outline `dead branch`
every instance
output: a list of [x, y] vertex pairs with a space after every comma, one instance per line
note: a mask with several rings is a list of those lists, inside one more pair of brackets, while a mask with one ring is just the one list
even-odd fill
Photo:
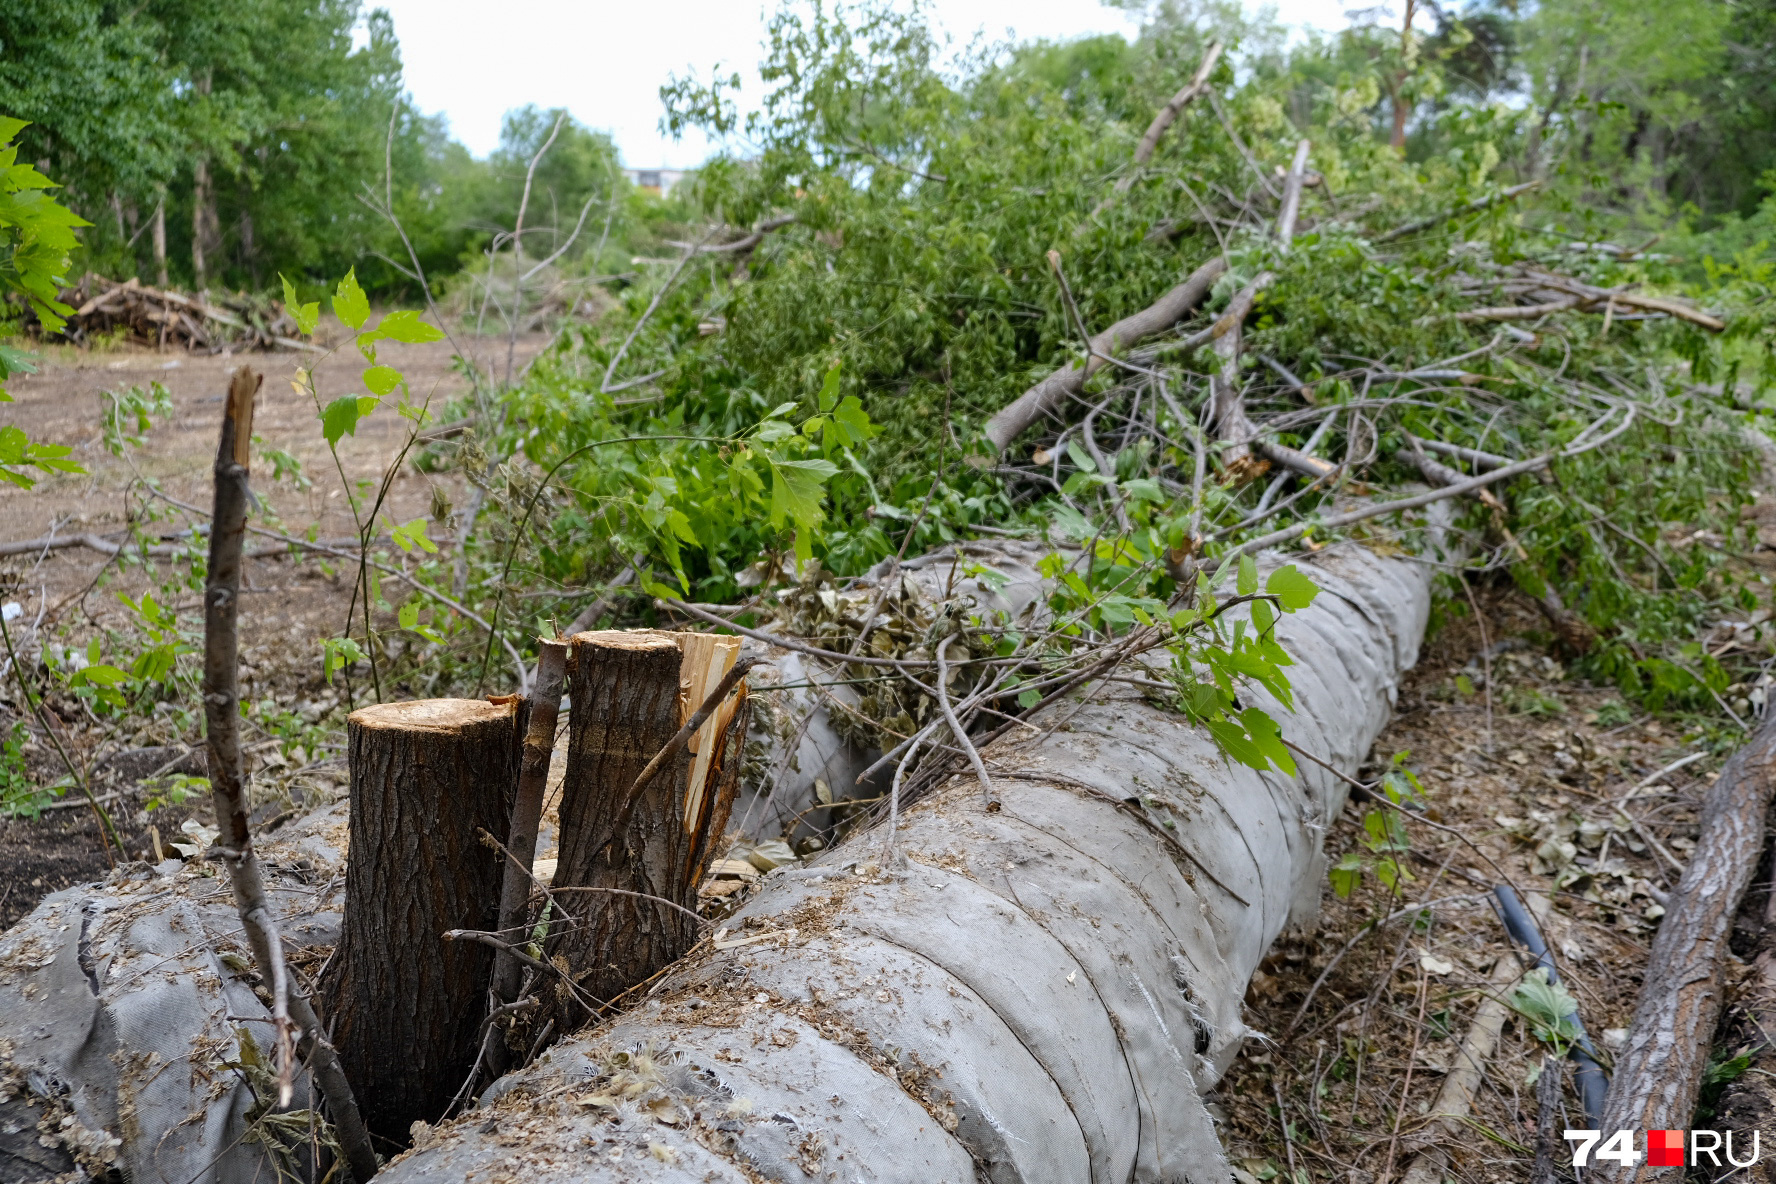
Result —
[[[1734, 918], [1756, 869], [1762, 849], [1765, 819], [1776, 780], [1776, 712], [1771, 712], [1745, 747], [1734, 755], [1704, 797], [1700, 835], [1688, 866], [1666, 904], [1666, 913], [1654, 938], [1639, 1001], [1620, 1054], [1599, 1129], [1682, 1129], [1694, 1113], [1724, 1001], [1723, 975]], [[1630, 1165], [1597, 1166], [1593, 1170], [1601, 1181], [1624, 1182], [1638, 1177]]]
[[250, 833], [239, 736], [238, 649], [238, 614], [241, 556], [245, 533], [253, 405], [262, 377], [244, 366], [235, 373], [228, 392], [214, 472], [215, 496], [205, 594], [206, 621], [203, 687], [207, 755], [219, 838], [211, 853], [227, 865], [240, 918], [257, 966], [273, 993], [273, 1018], [278, 1028], [280, 1099], [287, 1106], [297, 1050], [292, 1045], [291, 1021], [295, 1023], [303, 1045], [300, 1055], [312, 1065], [315, 1078], [327, 1103], [354, 1179], [367, 1182], [378, 1170], [378, 1162], [350, 1086], [319, 1019], [305, 995], [291, 991], [278, 934]]
[[1521, 968], [1515, 956], [1507, 951], [1498, 958], [1472, 1021], [1460, 1043], [1431, 1110], [1432, 1128], [1422, 1136], [1432, 1140], [1409, 1166], [1402, 1184], [1440, 1184], [1445, 1179], [1449, 1162], [1447, 1153], [1436, 1139], [1453, 1137], [1461, 1132], [1483, 1078], [1486, 1065], [1493, 1053], [1510, 1011], [1504, 999], [1521, 976]]
[[[1133, 160], [1136, 166], [1142, 165], [1152, 158], [1161, 138], [1183, 111], [1206, 87], [1208, 79], [1223, 51], [1223, 43], [1216, 41], [1210, 45], [1191, 81], [1172, 98], [1154, 117], [1136, 149]], [[1124, 191], [1132, 185], [1133, 175], [1118, 183], [1118, 192]]]
[[750, 233], [739, 239], [725, 243], [692, 246], [694, 253], [707, 254], [727, 254], [736, 255], [749, 252], [758, 246], [769, 233], [797, 222], [796, 215], [780, 215], [760, 221]]
[[1311, 142], [1305, 138], [1299, 141], [1286, 179], [1283, 201], [1277, 227], [1277, 237], [1283, 251], [1287, 252], [1295, 233]]
[[1371, 518], [1418, 508], [1446, 498], [1465, 494], [1505, 479], [1544, 468], [1555, 459], [1575, 456], [1599, 447], [1626, 431], [1636, 417], [1635, 407], [1628, 405], [1621, 424], [1595, 439], [1585, 438], [1597, 425], [1583, 433], [1575, 444], [1560, 452], [1546, 454], [1467, 479], [1459, 484], [1404, 498], [1375, 503], [1313, 522], [1302, 522], [1243, 543], [1235, 553], [1250, 554], [1293, 541], [1312, 530], [1333, 530]]
[[[566, 642], [539, 638], [539, 654], [510, 829], [506, 847], [498, 925], [500, 932], [511, 933], [524, 924], [529, 891], [529, 880], [536, 847], [557, 724], [567, 652]], [[496, 955], [493, 979], [496, 1001], [502, 1004], [517, 997], [520, 985], [519, 964], [504, 950]]]
[[1226, 269], [1226, 259], [1217, 256], [1198, 267], [1189, 277], [1147, 308], [1120, 320], [1091, 339], [1091, 354], [1083, 361], [1056, 370], [992, 416], [982, 433], [996, 452], [1003, 452], [1011, 442], [1039, 419], [1058, 410], [1068, 398], [1080, 392], [1087, 381], [1099, 368], [1123, 349], [1176, 325], [1206, 297], [1212, 284]]

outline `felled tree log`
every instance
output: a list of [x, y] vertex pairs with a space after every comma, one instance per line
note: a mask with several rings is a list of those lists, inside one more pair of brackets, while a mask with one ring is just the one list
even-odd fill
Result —
[[515, 701], [443, 699], [377, 705], [356, 711], [347, 720], [351, 778], [350, 843], [344, 924], [340, 942], [322, 987], [342, 1060], [372, 1132], [403, 1143], [413, 1122], [440, 1118], [474, 1066], [494, 958], [491, 947], [442, 939], [448, 929], [492, 930], [497, 926], [502, 872], [500, 855], [478, 835], [505, 836], [520, 760], [520, 714]]
[[[640, 1007], [552, 1049], [547, 1059], [493, 1085], [475, 1113], [440, 1130], [384, 1171], [389, 1184], [521, 1171], [529, 1184], [573, 1180], [790, 1180], [1064, 1182], [1156, 1181], [1225, 1184], [1229, 1174], [1202, 1099], [1242, 1047], [1244, 986], [1283, 926], [1312, 917], [1325, 880], [1320, 838], [1343, 804], [1345, 783], [1314, 765], [1292, 777], [1228, 764], [1203, 732], [1126, 684], [1108, 682], [1037, 714], [1038, 735], [1016, 730], [984, 751], [1000, 809], [989, 812], [972, 774], [960, 775], [905, 812], [893, 859], [880, 826], [797, 869], [779, 869], [715, 939], [652, 986]], [[1295, 657], [1293, 714], [1259, 691], [1248, 699], [1278, 717], [1291, 740], [1341, 770], [1355, 771], [1387, 718], [1400, 672], [1413, 662], [1429, 607], [1429, 567], [1342, 545], [1301, 561], [1324, 590], [1311, 607], [1279, 621], [1279, 641]]]
[[646, 784], [631, 804], [637, 778], [718, 685], [739, 656], [739, 639], [652, 631], [579, 633], [570, 640], [570, 735], [560, 811], [560, 852], [552, 889], [555, 911], [546, 948], [550, 960], [563, 959], [583, 996], [557, 991], [551, 1015], [558, 1031], [569, 1031], [589, 1017], [588, 1000], [607, 1003], [689, 951], [697, 938], [696, 891], [725, 829], [738, 784], [741, 748], [748, 717], [744, 684]]
[[[1668, 902], [1651, 950], [1639, 1000], [1624, 1045], [1617, 1058], [1602, 1125], [1603, 1131], [1687, 1129], [1693, 1116], [1725, 998], [1724, 967], [1733, 920], [1756, 869], [1762, 851], [1765, 819], [1776, 782], [1776, 712], [1771, 712], [1746, 746], [1734, 755], [1704, 797], [1700, 836], [1693, 854]], [[1660, 1169], [1594, 1161], [1593, 1176], [1613, 1184], [1664, 1174]]]

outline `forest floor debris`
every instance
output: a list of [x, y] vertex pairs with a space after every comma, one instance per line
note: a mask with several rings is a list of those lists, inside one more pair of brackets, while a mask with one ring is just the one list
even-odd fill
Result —
[[[1468, 1116], [1451, 1135], [1429, 1112], [1509, 939], [1484, 894], [1502, 870], [1528, 897], [1587, 1027], [1607, 1052], [1622, 1038], [1636, 1001], [1647, 948], [1676, 873], [1628, 822], [1629, 814], [1679, 860], [1694, 846], [1700, 797], [1731, 750], [1626, 706], [1613, 690], [1572, 680], [1545, 645], [1545, 623], [1522, 595], [1509, 591], [1480, 594], [1492, 650], [1485, 656], [1475, 618], [1457, 616], [1431, 637], [1363, 776], [1378, 777], [1399, 752], [1423, 785], [1426, 818], [1459, 831], [1478, 851], [1445, 832], [1406, 822], [1411, 879], [1390, 892], [1368, 869], [1346, 899], [1327, 886], [1318, 924], [1280, 939], [1249, 986], [1248, 1023], [1267, 1036], [1248, 1047], [1217, 1092], [1223, 1135], [1241, 1180], [1291, 1180], [1290, 1154], [1303, 1180], [1380, 1181], [1391, 1153], [1397, 1178], [1415, 1153], [1434, 1140], [1454, 1156], [1453, 1178], [1468, 1184], [1527, 1180], [1536, 1148], [1536, 1077], [1543, 1049], [1522, 1011], [1511, 1011]], [[1376, 833], [1362, 823], [1375, 806], [1352, 801], [1327, 837], [1327, 859], [1374, 862]], [[1358, 939], [1296, 1019], [1306, 995], [1331, 958], [1376, 919], [1418, 902], [1445, 902]], [[1561, 1122], [1584, 1125], [1567, 1063]], [[1705, 755], [1659, 778], [1653, 775], [1698, 752]], [[1648, 780], [1624, 811], [1614, 804]], [[1493, 673], [1488, 718], [1486, 657]]]

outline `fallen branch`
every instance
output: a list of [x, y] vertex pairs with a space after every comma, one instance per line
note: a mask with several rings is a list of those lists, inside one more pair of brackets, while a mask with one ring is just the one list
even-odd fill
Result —
[[1090, 339], [1091, 353], [1083, 362], [1057, 369], [992, 416], [982, 432], [996, 453], [1003, 452], [1016, 437], [1043, 417], [1056, 411], [1072, 396], [1080, 392], [1089, 378], [1119, 351], [1174, 326], [1201, 303], [1227, 266], [1225, 259], [1217, 256], [1198, 267], [1191, 275], [1148, 308], [1124, 318]]
[[238, 627], [240, 568], [245, 529], [253, 405], [262, 377], [245, 366], [235, 372], [228, 392], [214, 472], [215, 496], [205, 594], [206, 618], [203, 687], [207, 758], [219, 835], [209, 855], [226, 864], [242, 926], [260, 973], [272, 992], [272, 1017], [277, 1029], [280, 1104], [288, 1106], [298, 1050], [292, 1041], [292, 1020], [302, 1040], [301, 1057], [309, 1064], [329, 1110], [353, 1177], [362, 1184], [375, 1174], [379, 1165], [351, 1089], [322, 1024], [305, 995], [291, 991], [281, 943], [250, 832], [239, 736]]
[[1205, 90], [1208, 80], [1224, 49], [1223, 43], [1216, 41], [1210, 45], [1191, 81], [1171, 98], [1155, 115], [1133, 154], [1132, 167], [1114, 186], [1112, 197], [1107, 197], [1093, 210], [1092, 218], [1103, 211], [1117, 195], [1127, 192], [1138, 178], [1140, 168], [1152, 158], [1160, 140], [1189, 104]]
[[[1679, 1129], [1687, 1127], [1697, 1104], [1725, 997], [1723, 975], [1734, 919], [1761, 856], [1766, 815], [1776, 781], [1776, 714], [1770, 713], [1746, 746], [1733, 755], [1703, 799], [1700, 835], [1689, 863], [1667, 902], [1666, 913], [1653, 940], [1640, 997], [1617, 1062], [1600, 1129]], [[1601, 1181], [1625, 1182], [1639, 1177], [1630, 1165], [1599, 1165], [1592, 1170]]]
[[798, 218], [794, 215], [781, 215], [763, 220], [747, 235], [731, 242], [711, 245], [693, 245], [693, 254], [740, 254], [750, 251], [760, 244], [768, 233], [795, 223]]
[[1232, 554], [1253, 554], [1264, 549], [1293, 541], [1314, 530], [1331, 530], [1383, 515], [1419, 508], [1447, 498], [1466, 494], [1505, 479], [1544, 468], [1554, 460], [1579, 455], [1598, 447], [1625, 432], [1635, 419], [1635, 408], [1629, 404], [1620, 425], [1601, 436], [1557, 453], [1549, 453], [1470, 478], [1458, 484], [1409, 497], [1376, 503], [1315, 521], [1307, 521], [1264, 535], [1240, 545]]
[[1487, 198], [1477, 199], [1457, 208], [1406, 223], [1382, 234], [1374, 240], [1378, 244], [1391, 242], [1405, 236], [1469, 214], [1480, 212], [1500, 203], [1511, 200], [1540, 186], [1538, 179], [1507, 188]]
[[1483, 1078], [1485, 1066], [1493, 1054], [1510, 1010], [1504, 998], [1521, 976], [1521, 968], [1514, 954], [1507, 951], [1498, 958], [1472, 1021], [1460, 1043], [1432, 1107], [1430, 1128], [1419, 1137], [1431, 1140], [1409, 1166], [1403, 1178], [1403, 1184], [1441, 1184], [1448, 1174], [1449, 1156], [1436, 1139], [1453, 1137], [1461, 1132]]

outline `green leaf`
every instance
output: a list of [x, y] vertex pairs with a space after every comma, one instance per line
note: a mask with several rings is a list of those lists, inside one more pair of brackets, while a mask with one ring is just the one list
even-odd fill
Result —
[[1527, 1020], [1535, 1037], [1561, 1051], [1578, 1038], [1579, 1032], [1576, 1022], [1578, 1004], [1564, 985], [1550, 980], [1546, 969], [1538, 967], [1526, 973], [1509, 1000], [1510, 1006]]
[[1236, 594], [1242, 596], [1248, 596], [1257, 592], [1258, 582], [1256, 564], [1251, 555], [1243, 554], [1239, 558], [1236, 583]]
[[333, 301], [334, 314], [345, 324], [353, 330], [361, 329], [371, 313], [368, 299], [355, 277], [355, 267], [338, 284]]
[[1297, 767], [1287, 746], [1282, 742], [1279, 725], [1266, 713], [1256, 707], [1243, 710], [1239, 717], [1252, 739], [1254, 746], [1286, 775], [1297, 776]]
[[398, 611], [398, 621], [401, 628], [409, 630], [416, 630], [418, 623], [419, 606], [417, 598], [409, 600], [402, 605]]
[[363, 374], [365, 385], [375, 396], [385, 396], [392, 392], [403, 380], [403, 374], [386, 365], [375, 365], [366, 369]]
[[354, 639], [348, 637], [322, 639], [324, 663], [324, 680], [330, 685], [333, 673], [363, 658], [363, 651]]
[[844, 397], [832, 414], [832, 420], [843, 432], [846, 438], [843, 442], [851, 447], [861, 444], [878, 434], [880, 429], [873, 424], [858, 397], [853, 395]]
[[301, 303], [291, 282], [280, 273], [283, 288], [286, 310], [295, 322], [299, 331], [305, 335], [312, 335], [318, 323], [319, 311], [319, 302]]
[[442, 340], [445, 336], [441, 329], [421, 320], [418, 312], [414, 310], [399, 310], [385, 315], [368, 337], [391, 340], [404, 343], [420, 344]]
[[772, 527], [781, 527], [786, 519], [800, 528], [811, 528], [823, 517], [820, 504], [825, 483], [838, 471], [836, 465], [824, 460], [782, 460], [767, 457], [772, 473], [772, 486], [769, 516]]
[[128, 674], [119, 668], [106, 664], [94, 664], [84, 668], [76, 674], [73, 680], [74, 685], [83, 685], [88, 684], [109, 687], [119, 686], [128, 680]]
[[1040, 692], [1034, 689], [1026, 689], [1018, 694], [1017, 701], [1022, 708], [1028, 710], [1034, 707], [1041, 699]]
[[1355, 852], [1347, 852], [1329, 870], [1329, 878], [1334, 891], [1340, 898], [1348, 898], [1360, 882], [1364, 866], [1361, 856]]
[[1277, 598], [1284, 612], [1293, 612], [1308, 607], [1319, 593], [1319, 586], [1292, 564], [1278, 569], [1271, 574], [1266, 582], [1266, 591]]
[[821, 389], [818, 394], [818, 408], [822, 413], [831, 411], [838, 399], [842, 362], [836, 362], [825, 373]]
[[393, 529], [390, 534], [392, 539], [405, 553], [412, 553], [416, 548], [428, 554], [436, 553], [438, 547], [427, 536], [428, 519], [419, 517]]
[[336, 446], [344, 434], [354, 434], [359, 421], [379, 405], [379, 399], [366, 396], [344, 396], [329, 403], [321, 414], [323, 433], [330, 446]]

